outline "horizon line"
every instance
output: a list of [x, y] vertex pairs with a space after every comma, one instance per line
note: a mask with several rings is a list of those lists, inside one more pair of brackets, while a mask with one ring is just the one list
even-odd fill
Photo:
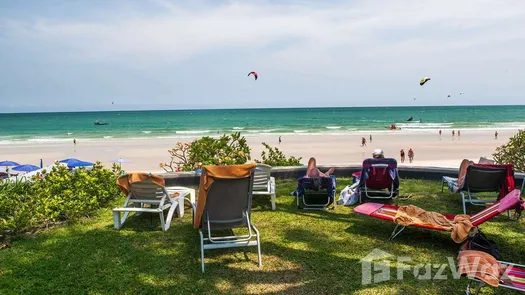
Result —
[[484, 107], [515, 106], [525, 106], [525, 104], [481, 104], [477, 105], [417, 105], [413, 106], [407, 105], [368, 106], [308, 106], [296, 107], [292, 106], [284, 107], [255, 107], [233, 108], [184, 108], [162, 109], [131, 109], [109, 110], [98, 110], [94, 109], [88, 110], [52, 111], [31, 111], [9, 112], [0, 112], [0, 115], [21, 114], [39, 114], [62, 113], [82, 113], [105, 112], [124, 112], [147, 111], [202, 111], [225, 110], [261, 110], [268, 109], [272, 110], [289, 109], [324, 109], [341, 108], [345, 109], [358, 108], [401, 108], [432, 107]]

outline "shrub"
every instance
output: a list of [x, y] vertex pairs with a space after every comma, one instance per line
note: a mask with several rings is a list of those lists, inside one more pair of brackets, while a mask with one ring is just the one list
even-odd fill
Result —
[[83, 217], [88, 217], [96, 211], [118, 197], [121, 193], [115, 183], [120, 171], [115, 164], [113, 171], [105, 168], [98, 162], [90, 169], [78, 169], [71, 171], [63, 166], [53, 167], [49, 173], [44, 172], [45, 178], [35, 177], [32, 182], [14, 183], [5, 183], [0, 186], [0, 229], [4, 230], [8, 229], [14, 232], [25, 230], [32, 227], [47, 226], [58, 221], [73, 220]]
[[209, 137], [203, 137], [190, 143], [186, 143], [178, 142], [174, 148], [168, 151], [171, 155], [171, 159], [169, 163], [161, 163], [159, 166], [168, 172], [181, 171], [192, 171], [200, 168], [204, 165], [222, 165], [243, 164], [250, 160], [250, 148], [247, 144], [246, 139], [238, 132], [230, 135], [224, 135], [217, 139]]
[[493, 156], [496, 163], [501, 164], [509, 163], [513, 163], [515, 170], [521, 172], [525, 172], [525, 130], [519, 130], [517, 134], [510, 138], [508, 143], [497, 148]]
[[273, 148], [269, 145], [263, 142], [262, 143], [266, 150], [263, 150], [261, 154], [262, 161], [254, 160], [259, 163], [263, 163], [272, 166], [298, 166], [303, 165], [300, 163], [301, 157], [297, 158], [291, 156], [287, 159], [285, 155], [277, 147]]

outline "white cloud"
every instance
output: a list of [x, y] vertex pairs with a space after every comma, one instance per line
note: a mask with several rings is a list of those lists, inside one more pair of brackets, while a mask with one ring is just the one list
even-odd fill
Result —
[[[278, 89], [269, 88], [258, 90], [258, 96], [271, 96], [280, 101], [279, 92], [292, 95], [302, 88], [304, 96], [333, 91], [335, 96], [344, 96], [346, 92], [367, 90], [367, 96], [384, 96], [388, 87], [370, 89], [377, 79], [390, 86], [403, 81], [409, 85], [416, 84], [421, 75], [437, 76], [432, 85], [448, 85], [434, 91], [437, 99], [455, 85], [453, 80], [467, 76], [478, 77], [496, 93], [498, 84], [505, 85], [517, 84], [524, 67], [525, 35], [525, 2], [521, 0], [399, 0], [395, 1], [373, 0], [338, 1], [190, 1], [153, 0], [117, 7], [94, 7], [77, 19], [73, 13], [66, 19], [40, 16], [15, 19], [0, 18], [0, 47], [30, 50], [41, 58], [62, 59], [73, 65], [78, 62], [95, 64], [93, 73], [108, 69], [95, 66], [102, 62], [122, 69], [129, 68], [155, 82], [150, 83], [123, 71], [116, 73], [125, 77], [118, 83], [104, 76], [100, 80], [97, 92], [107, 92], [110, 86], [115, 87], [115, 93], [130, 97], [130, 92], [143, 94], [163, 86], [169, 94], [185, 88], [164, 77], [181, 70], [174, 67], [173, 72], [160, 74], [151, 68], [199, 58], [208, 54], [210, 71], [225, 71], [225, 66], [230, 65], [236, 72], [239, 68], [272, 73], [273, 78], [263, 76], [258, 85], [272, 79]], [[217, 82], [208, 89], [224, 89], [233, 101], [251, 92], [250, 86], [238, 86], [237, 80], [217, 76]], [[412, 97], [411, 89], [400, 86], [396, 91], [402, 96]], [[494, 69], [502, 62], [501, 71], [509, 67], [509, 74], [498, 74]], [[191, 73], [186, 82], [200, 86], [195, 80], [198, 74]], [[465, 82], [475, 89], [475, 78]], [[130, 81], [139, 81], [144, 84], [126, 86]], [[199, 89], [199, 95], [206, 96], [204, 89]], [[71, 85], [70, 81], [64, 80], [61, 85]], [[189, 97], [197, 90], [187, 90]], [[194, 62], [183, 65], [197, 67]]]
[[[244, 51], [256, 50], [264, 62], [274, 64], [303, 65], [308, 62], [312, 65], [336, 65], [345, 60], [384, 58], [391, 56], [395, 58], [431, 54], [446, 54], [453, 51], [473, 53], [476, 46], [489, 46], [493, 43], [525, 38], [525, 3], [521, 0], [478, 0], [380, 1], [360, 0], [362, 1], [335, 2], [315, 7], [297, 4], [281, 5], [258, 2], [239, 1], [206, 7], [201, 4], [198, 9], [177, 5], [175, 1], [153, 1], [165, 10], [162, 14], [146, 16], [124, 11], [107, 11], [107, 20], [103, 22], [75, 21], [64, 21], [57, 19], [35, 19], [30, 22], [4, 21], [3, 28], [10, 37], [18, 41], [39, 43], [46, 48], [54, 46], [69, 49], [70, 53], [81, 59], [91, 58], [105, 61], [140, 60], [150, 63], [183, 60], [199, 54], [221, 49]], [[267, 48], [281, 43], [288, 45], [274, 50]]]

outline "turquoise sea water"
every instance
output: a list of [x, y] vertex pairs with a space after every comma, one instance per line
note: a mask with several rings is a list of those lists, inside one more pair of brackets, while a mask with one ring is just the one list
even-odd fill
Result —
[[[386, 131], [388, 126], [395, 124], [403, 130], [416, 132], [433, 131], [440, 129], [490, 129], [497, 130], [525, 128], [525, 106], [456, 106], [452, 107], [378, 107], [356, 108], [297, 108], [275, 109], [207, 110], [126, 111], [102, 112], [6, 114], [0, 114], [0, 143], [5, 144], [16, 142], [37, 142], [70, 140], [72, 138], [91, 138], [95, 139], [156, 137], [157, 138], [202, 135], [215, 135], [219, 133], [239, 131], [246, 135], [254, 134], [312, 133], [338, 133], [362, 131]], [[108, 125], [100, 126], [93, 125], [95, 120], [108, 122]], [[411, 123], [405, 120], [412, 115], [414, 119]]]

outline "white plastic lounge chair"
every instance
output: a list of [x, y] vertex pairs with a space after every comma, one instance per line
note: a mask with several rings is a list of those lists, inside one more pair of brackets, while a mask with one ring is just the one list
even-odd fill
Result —
[[271, 176], [271, 166], [264, 164], [258, 164], [254, 175], [253, 190], [252, 195], [271, 195], [271, 202], [272, 210], [276, 210], [276, 203], [275, 182], [275, 178]]
[[[142, 213], [142, 212], [155, 213], [159, 214], [162, 230], [165, 231], [170, 228], [172, 218], [176, 208], [178, 207], [180, 197], [175, 196], [170, 197], [165, 187], [153, 182], [151, 179], [146, 179], [141, 181], [132, 183], [129, 189], [129, 192], [123, 206], [119, 208], [114, 208], [113, 211], [114, 225], [115, 229], [120, 229], [131, 212]], [[169, 209], [167, 216], [164, 219], [164, 211]], [[151, 207], [147, 208], [143, 206], [148, 203]], [[191, 200], [184, 198], [187, 201], [191, 204]], [[121, 212], [125, 213], [121, 219]]]

